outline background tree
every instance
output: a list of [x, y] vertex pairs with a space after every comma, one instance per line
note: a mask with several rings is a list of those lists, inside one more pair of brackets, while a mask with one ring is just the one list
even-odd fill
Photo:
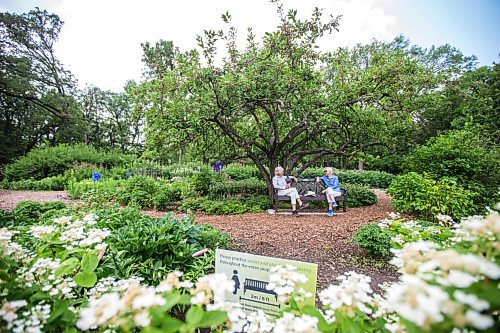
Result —
[[4, 163], [16, 156], [26, 152], [43, 140], [48, 140], [53, 143], [60, 142], [70, 142], [78, 138], [78, 133], [73, 133], [73, 124], [78, 121], [78, 109], [73, 97], [75, 81], [69, 72], [65, 70], [55, 56], [53, 47], [58, 38], [62, 23], [57, 16], [37, 8], [25, 14], [0, 13], [0, 103], [1, 107], [0, 122], [2, 129], [1, 150], [7, 154], [2, 156], [0, 163]]

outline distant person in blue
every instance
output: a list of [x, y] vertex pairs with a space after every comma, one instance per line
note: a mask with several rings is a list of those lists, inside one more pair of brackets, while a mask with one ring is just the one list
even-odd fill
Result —
[[339, 182], [338, 177], [334, 175], [331, 167], [325, 167], [324, 170], [324, 176], [316, 178], [316, 182], [324, 181], [325, 189], [321, 192], [326, 194], [329, 207], [327, 213], [328, 216], [332, 216], [334, 215], [333, 211], [333, 207], [338, 205], [335, 200], [335, 197], [342, 195]]

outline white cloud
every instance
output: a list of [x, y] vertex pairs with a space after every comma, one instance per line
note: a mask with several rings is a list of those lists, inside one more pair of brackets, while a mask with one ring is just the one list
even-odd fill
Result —
[[[65, 65], [78, 79], [81, 86], [92, 84], [104, 89], [119, 91], [127, 80], [132, 79], [139, 80], [142, 67], [141, 59], [142, 51], [140, 44], [148, 41], [153, 43], [161, 39], [170, 40], [183, 51], [196, 47], [196, 35], [202, 33], [204, 29], [220, 29], [223, 25], [220, 15], [228, 10], [240, 34], [244, 35], [250, 25], [258, 36], [274, 28], [278, 22], [275, 5], [265, 0], [244, 1], [226, 0], [199, 1], [193, 0], [173, 1], [135, 0], [45, 0], [40, 3], [35, 1], [33, 6], [38, 5], [42, 8], [55, 13], [65, 22], [61, 32], [59, 41], [56, 45], [56, 54]], [[339, 46], [352, 46], [358, 43], [367, 43], [373, 38], [385, 40], [392, 39], [397, 33], [393, 32], [396, 18], [388, 13], [385, 9], [390, 0], [357, 0], [329, 1], [325, 0], [307, 1], [290, 0], [284, 1], [285, 9], [296, 8], [300, 17], [308, 17], [315, 6], [326, 9], [324, 14], [343, 15], [340, 26], [340, 32], [324, 38], [319, 45], [326, 49], [333, 49]]]

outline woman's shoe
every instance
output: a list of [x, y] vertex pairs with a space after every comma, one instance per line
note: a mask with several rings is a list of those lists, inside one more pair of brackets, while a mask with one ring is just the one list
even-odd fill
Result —
[[298, 217], [298, 211], [297, 210], [293, 210], [292, 212], [292, 216], [297, 217]]
[[327, 213], [327, 215], [331, 217], [332, 216], [334, 215], [333, 210], [328, 210]]
[[309, 204], [304, 203], [298, 207], [300, 208], [298, 209], [304, 209], [310, 206], [309, 205]]

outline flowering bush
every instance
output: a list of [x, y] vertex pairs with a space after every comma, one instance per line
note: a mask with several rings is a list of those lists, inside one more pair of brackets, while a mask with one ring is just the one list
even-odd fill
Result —
[[[81, 218], [64, 216], [53, 220], [51, 224], [30, 226], [30, 233], [36, 240], [33, 251], [27, 251], [13, 241], [14, 233], [4, 228], [0, 230], [0, 289], [2, 293], [0, 317], [6, 330], [15, 332], [74, 331], [76, 327], [81, 330], [116, 330], [133, 331], [140, 328], [147, 332], [194, 332], [201, 327], [220, 332], [435, 332], [499, 331], [498, 312], [500, 308], [500, 251], [498, 247], [500, 232], [500, 216], [494, 211], [487, 217], [473, 216], [453, 225], [453, 235], [440, 243], [423, 240], [403, 242], [399, 249], [393, 249], [394, 257], [392, 261], [401, 274], [399, 282], [383, 286], [384, 294], [375, 294], [370, 285], [370, 277], [350, 271], [336, 278], [339, 282], [318, 293], [321, 307], [305, 305], [304, 300], [312, 295], [297, 287], [307, 279], [292, 267], [276, 267], [272, 269], [269, 286], [286, 305], [279, 318], [272, 318], [261, 311], [247, 314], [236, 304], [226, 302], [225, 295], [233, 290], [233, 282], [224, 275], [216, 274], [199, 277], [195, 283], [181, 279], [182, 273], [175, 271], [169, 273], [156, 287], [141, 284], [141, 279], [131, 278], [124, 280], [103, 276], [98, 282], [94, 277], [97, 268], [105, 248], [103, 241], [110, 239], [109, 231], [97, 228], [96, 215], [91, 214]], [[381, 223], [384, 229], [404, 222], [396, 214]], [[453, 223], [449, 218], [441, 216], [443, 223]]]

